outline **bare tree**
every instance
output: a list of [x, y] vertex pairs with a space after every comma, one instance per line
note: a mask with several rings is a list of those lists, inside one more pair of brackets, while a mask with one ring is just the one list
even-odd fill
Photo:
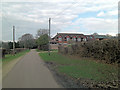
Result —
[[10, 49], [9, 48], [8, 42], [2, 42], [2, 48], [6, 49]]
[[19, 41], [20, 47], [25, 48], [29, 48], [29, 49], [34, 47], [35, 43], [35, 42], [34, 38], [32, 34], [24, 34], [23, 36], [19, 38]]
[[39, 29], [37, 32], [36, 38], [39, 38], [41, 35], [48, 34], [48, 29]]
[[108, 34], [105, 35], [108, 37], [112, 37], [112, 35]]
[[93, 33], [94, 34], [91, 34], [95, 36], [100, 34], [96, 33]]

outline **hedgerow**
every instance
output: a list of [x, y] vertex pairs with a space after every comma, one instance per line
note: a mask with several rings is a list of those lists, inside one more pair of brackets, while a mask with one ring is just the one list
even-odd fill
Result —
[[98, 60], [103, 60], [108, 63], [116, 63], [114, 62], [119, 63], [120, 61], [120, 48], [118, 42], [118, 40], [116, 39], [112, 39], [110, 40], [95, 41], [85, 42], [77, 43], [72, 45], [68, 47], [65, 47], [61, 45], [60, 47], [59, 45], [59, 53], [72, 55], [76, 55], [82, 57], [89, 57], [94, 58]]

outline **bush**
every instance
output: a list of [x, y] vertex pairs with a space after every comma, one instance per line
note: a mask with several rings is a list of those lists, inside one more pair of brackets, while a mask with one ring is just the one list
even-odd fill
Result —
[[[23, 51], [27, 49], [25, 48], [15, 48], [15, 53], [18, 53]], [[6, 49], [5, 52], [5, 54], [13, 54], [13, 49]]]
[[4, 49], [0, 48], [0, 59], [5, 58], [5, 55], [6, 49]]
[[117, 39], [113, 39], [111, 40], [95, 41], [80, 43], [74, 44], [68, 47], [59, 46], [58, 52], [59, 51], [61, 53], [66, 54], [75, 55], [83, 57], [90, 57], [100, 60], [105, 60], [106, 62], [111, 63], [120, 62], [120, 49], [118, 44], [118, 40]]
[[37, 48], [40, 50], [47, 51], [49, 50], [49, 45], [48, 44], [46, 45], [41, 45]]

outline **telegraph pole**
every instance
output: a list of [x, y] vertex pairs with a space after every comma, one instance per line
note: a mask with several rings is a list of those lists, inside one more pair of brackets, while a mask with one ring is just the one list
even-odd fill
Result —
[[50, 30], [51, 26], [50, 28], [51, 24], [51, 18], [49, 18], [49, 52], [48, 50], [50, 56]]
[[13, 55], [15, 55], [15, 26], [13, 26]]

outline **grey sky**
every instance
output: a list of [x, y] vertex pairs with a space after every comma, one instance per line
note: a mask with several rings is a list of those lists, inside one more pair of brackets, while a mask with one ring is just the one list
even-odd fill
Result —
[[[38, 29], [43, 28], [47, 29], [48, 27], [48, 18], [51, 17], [52, 19], [52, 25], [51, 30], [52, 28], [51, 36], [55, 35], [58, 32], [74, 32], [86, 34], [92, 34], [93, 32], [97, 32], [101, 34], [108, 34], [106, 33], [113, 35], [117, 34], [118, 28], [117, 21], [117, 10], [118, 0], [109, 0], [109, 2], [104, 0], [59, 0], [58, 1], [54, 0], [52, 0], [56, 2], [47, 2], [49, 1], [44, 2], [40, 0], [36, 0], [41, 2], [7, 2], [1, 3], [2, 5], [2, 13], [0, 13], [0, 18], [2, 15], [2, 39], [5, 41], [12, 40], [12, 26], [15, 25], [16, 29], [16, 40], [22, 35], [26, 33], [30, 33], [34, 35], [35, 36], [37, 32]], [[15, 0], [11, 0], [13, 1]], [[21, 0], [17, 0], [19, 1]]]

